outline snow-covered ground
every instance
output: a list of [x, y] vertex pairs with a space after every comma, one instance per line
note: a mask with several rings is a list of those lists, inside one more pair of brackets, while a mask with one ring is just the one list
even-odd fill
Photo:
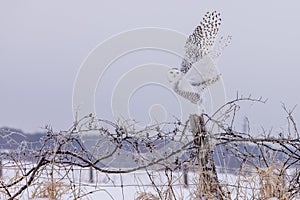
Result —
[[[48, 167], [41, 173], [37, 174], [37, 179], [34, 184], [24, 191], [20, 197], [21, 200], [36, 199], [45, 199], [51, 188], [51, 183], [56, 183], [54, 188], [62, 195], [58, 195], [57, 199], [74, 199], [75, 195], [81, 199], [87, 199], [94, 200], [98, 199], [105, 200], [134, 199], [143, 194], [152, 194], [158, 197], [158, 193], [153, 185], [153, 181], [162, 194], [167, 191], [170, 183], [177, 199], [191, 199], [196, 188], [197, 182], [197, 172], [188, 172], [188, 187], [184, 187], [183, 171], [177, 171], [172, 173], [172, 178], [168, 173], [171, 182], [168, 182], [168, 179], [164, 171], [148, 171], [142, 170], [126, 174], [109, 174], [93, 171], [93, 182], [90, 181], [90, 170], [77, 167], [62, 168], [54, 167], [55, 168]], [[252, 199], [253, 195], [257, 197], [259, 190], [259, 184], [258, 176], [251, 174], [244, 176], [238, 176], [228, 173], [218, 173], [220, 182], [227, 193], [230, 192], [232, 199]], [[4, 184], [10, 183], [21, 177], [24, 172], [28, 171], [33, 164], [27, 163], [26, 165], [17, 167], [8, 164], [4, 164], [2, 180]], [[26, 178], [12, 190], [10, 190], [12, 195], [30, 179]], [[1, 190], [0, 195], [0, 199], [7, 199], [8, 197]], [[237, 192], [237, 185], [242, 189]], [[276, 200], [276, 198], [272, 198], [269, 200]], [[150, 181], [149, 175], [153, 179]]]

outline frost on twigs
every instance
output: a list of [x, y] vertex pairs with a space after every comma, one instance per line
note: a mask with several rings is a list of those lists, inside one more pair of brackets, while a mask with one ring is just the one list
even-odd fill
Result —
[[[31, 142], [25, 140], [26, 134], [5, 129], [0, 130], [2, 141], [10, 141], [10, 146], [5, 142], [1, 143], [1, 156], [2, 177], [0, 183], [0, 193], [1, 199], [8, 199], [41, 197], [73, 199], [86, 198], [99, 192], [113, 198], [117, 190], [124, 196], [132, 194], [134, 198], [141, 199], [145, 198], [160, 199], [194, 199], [214, 197], [221, 195], [226, 199], [298, 199], [300, 188], [299, 180], [300, 148], [300, 141], [292, 110], [284, 107], [289, 125], [286, 130], [274, 134], [253, 132], [249, 118], [247, 129], [242, 131], [235, 128], [238, 122], [239, 110], [243, 102], [258, 103], [265, 103], [262, 99], [254, 99], [250, 97], [238, 97], [219, 108], [218, 112], [222, 112], [225, 116], [220, 120], [215, 118], [216, 114], [209, 115], [203, 114], [201, 128], [207, 127], [211, 124], [217, 125], [220, 131], [211, 133], [208, 129], [204, 130], [206, 137], [194, 131], [190, 121], [182, 122], [178, 120], [168, 123], [158, 124], [140, 129], [134, 127], [135, 122], [129, 121], [122, 121], [114, 122], [97, 119], [93, 116], [88, 116], [83, 119], [78, 120], [66, 131], [55, 131], [50, 127], [46, 127], [46, 132], [39, 141]], [[91, 132], [97, 135], [111, 144], [108, 149], [101, 141], [94, 141], [92, 148], [88, 148], [86, 143], [82, 140], [82, 135]], [[133, 165], [114, 167], [109, 166], [107, 161], [118, 163], [119, 161], [133, 160]], [[122, 157], [122, 151], [126, 151], [131, 157]], [[187, 173], [187, 180], [184, 180], [184, 173]], [[207, 180], [211, 180], [209, 184], [203, 185]], [[205, 155], [213, 155], [206, 159]], [[209, 148], [203, 149], [206, 144]]]

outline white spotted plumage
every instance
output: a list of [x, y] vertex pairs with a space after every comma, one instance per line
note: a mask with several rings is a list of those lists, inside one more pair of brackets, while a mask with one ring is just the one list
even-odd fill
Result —
[[220, 78], [220, 74], [214, 70], [217, 68], [215, 67], [217, 59], [221, 54], [222, 50], [230, 43], [231, 37], [229, 36], [225, 38], [222, 37], [217, 43], [217, 45], [214, 45], [221, 23], [220, 13], [214, 11], [212, 12], [207, 12], [199, 24], [188, 38], [184, 47], [185, 49], [185, 54], [180, 69], [173, 68], [168, 71], [168, 80], [172, 85], [174, 92], [193, 103], [198, 105], [203, 103], [203, 94], [206, 88], [218, 81]]

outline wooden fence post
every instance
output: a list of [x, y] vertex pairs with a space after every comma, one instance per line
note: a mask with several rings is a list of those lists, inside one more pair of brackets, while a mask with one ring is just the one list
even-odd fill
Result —
[[188, 188], [188, 168], [187, 164], [184, 164], [183, 167], [183, 172], [184, 186], [186, 188]]
[[190, 115], [189, 119], [192, 132], [194, 136], [194, 144], [197, 150], [199, 171], [199, 184], [197, 188], [199, 197], [200, 198], [204, 197], [209, 199], [214, 198], [222, 200], [225, 199], [222, 189], [219, 183], [216, 170], [215, 165], [213, 158], [213, 149], [209, 141], [209, 134], [205, 126], [205, 122], [202, 114], [199, 116], [195, 114], [194, 115]]
[[3, 168], [2, 163], [2, 159], [0, 157], [0, 179], [2, 179], [3, 175]]
[[89, 172], [89, 183], [94, 183], [93, 174], [93, 169], [90, 165]]

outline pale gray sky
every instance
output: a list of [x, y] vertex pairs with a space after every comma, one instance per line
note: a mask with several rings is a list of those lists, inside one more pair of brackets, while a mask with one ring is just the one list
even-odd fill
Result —
[[[77, 1], [71, 0], [61, 1], [57, 0], [47, 1], [34, 0], [22, 1], [9, 0], [11, 1], [0, 1], [0, 92], [1, 96], [0, 113], [0, 126], [8, 126], [20, 128], [26, 131], [35, 131], [40, 127], [50, 123], [55, 129], [65, 129], [71, 125], [72, 119], [72, 96], [73, 84], [80, 66], [83, 61], [94, 47], [112, 35], [134, 28], [143, 27], [159, 27], [172, 29], [189, 34], [198, 23], [206, 11], [218, 10], [222, 13], [223, 19], [221, 34], [229, 34], [233, 36], [232, 44], [225, 51], [219, 63], [219, 68], [222, 72], [228, 99], [234, 98], [238, 90], [240, 94], [246, 95], [251, 94], [255, 97], [262, 96], [269, 99], [268, 105], [261, 105], [247, 106], [248, 114], [256, 124], [265, 126], [269, 128], [273, 125], [277, 128], [285, 125], [283, 112], [280, 106], [283, 101], [290, 107], [300, 102], [299, 88], [300, 84], [299, 74], [300, 20], [300, 3], [296, 0], [285, 1], [275, 0], [261, 1], [257, 0], [245, 1], [232, 0], [222, 1], [217, 0], [197, 1], [161, 0], [145, 1], [136, 0], [120, 1]], [[165, 62], [173, 64], [180, 60], [173, 59]], [[299, 108], [295, 114], [300, 115]], [[149, 57], [145, 61], [150, 62]]]

